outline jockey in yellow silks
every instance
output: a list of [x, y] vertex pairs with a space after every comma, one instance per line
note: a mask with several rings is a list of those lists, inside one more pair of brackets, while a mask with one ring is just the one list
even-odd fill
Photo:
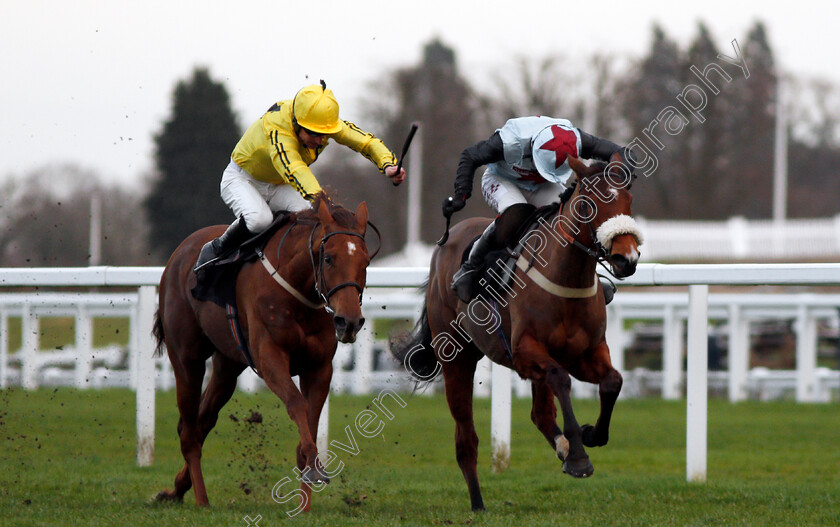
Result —
[[237, 218], [221, 236], [207, 243], [202, 249], [195, 270], [270, 226], [275, 211], [299, 211], [308, 208], [309, 203], [323, 190], [309, 167], [332, 140], [344, 145], [360, 153], [375, 164], [381, 172], [398, 184], [406, 178], [405, 169], [397, 170], [397, 158], [378, 138], [362, 130], [352, 123], [339, 118], [339, 107], [332, 91], [321, 81], [321, 85], [313, 85], [302, 88], [293, 99], [277, 102], [248, 128], [232, 152], [231, 161], [224, 171], [220, 186], [221, 196]]

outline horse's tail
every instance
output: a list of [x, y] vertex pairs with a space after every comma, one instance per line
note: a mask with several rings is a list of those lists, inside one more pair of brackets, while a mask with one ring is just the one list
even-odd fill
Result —
[[[391, 353], [417, 381], [432, 381], [441, 371], [440, 365], [436, 358], [432, 344], [432, 335], [428, 320], [428, 314], [426, 302], [424, 301], [420, 318], [412, 332], [391, 340]], [[420, 288], [425, 292], [428, 282]]]
[[160, 358], [163, 354], [164, 339], [165, 339], [163, 323], [160, 315], [160, 311], [159, 309], [155, 311], [152, 333], [156, 341], [156, 347], [153, 355]]

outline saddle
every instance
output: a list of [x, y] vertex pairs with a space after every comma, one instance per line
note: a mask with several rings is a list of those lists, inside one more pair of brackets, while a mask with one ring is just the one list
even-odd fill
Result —
[[247, 240], [239, 247], [222, 255], [201, 268], [197, 274], [197, 285], [190, 291], [195, 299], [202, 301], [211, 301], [224, 308], [235, 304], [236, 291], [235, 287], [238, 274], [244, 264], [256, 260], [272, 236], [295, 216], [287, 211], [281, 211], [274, 214], [274, 219], [267, 229]]

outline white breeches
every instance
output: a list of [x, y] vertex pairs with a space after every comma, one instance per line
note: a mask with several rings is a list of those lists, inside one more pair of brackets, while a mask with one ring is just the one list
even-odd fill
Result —
[[242, 216], [250, 232], [258, 233], [264, 231], [271, 223], [273, 219], [273, 212], [284, 210], [295, 212], [310, 208], [310, 203], [306, 200], [290, 185], [269, 183], [256, 180], [232, 160], [224, 171], [220, 186], [221, 196], [225, 203], [230, 207], [237, 218]]
[[481, 181], [482, 192], [488, 204], [500, 214], [512, 205], [520, 203], [530, 203], [538, 208], [559, 201], [559, 196], [565, 189], [564, 185], [546, 182], [540, 185], [537, 190], [531, 191], [521, 188], [512, 180], [494, 175], [486, 170]]

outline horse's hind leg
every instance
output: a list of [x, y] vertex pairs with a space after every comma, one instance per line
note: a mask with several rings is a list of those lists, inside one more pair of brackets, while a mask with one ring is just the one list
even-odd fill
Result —
[[565, 460], [569, 452], [569, 443], [563, 434], [556, 422], [556, 407], [554, 401], [554, 395], [549, 387], [544, 381], [538, 380], [532, 380], [532, 404], [531, 417], [532, 421], [538, 428], [555, 451], [559, 459]]
[[586, 424], [582, 428], [582, 440], [585, 446], [592, 447], [606, 445], [608, 441], [611, 416], [616, 402], [623, 384], [622, 375], [612, 367], [609, 355], [609, 349], [604, 341], [596, 349], [592, 360], [579, 371], [576, 376], [582, 380], [599, 384], [600, 413], [595, 426]]
[[473, 346], [469, 345], [464, 347], [453, 361], [443, 363], [443, 369], [446, 396], [449, 407], [456, 424], [455, 436], [456, 452], [456, 459], [468, 486], [472, 510], [484, 510], [484, 506], [477, 475], [477, 463], [478, 437], [475, 431], [473, 413], [473, 382], [476, 365], [480, 355]]
[[238, 377], [246, 366], [227, 357], [218, 352], [213, 355], [213, 368], [211, 377], [203, 394], [199, 412], [198, 420], [201, 433], [201, 441], [202, 445], [217, 422], [219, 412], [230, 399], [235, 391]]
[[185, 466], [176, 477], [174, 490], [161, 492], [157, 497], [158, 500], [175, 500], [182, 501], [185, 493], [195, 484], [196, 503], [200, 506], [205, 506], [209, 504], [203, 480], [200, 463], [203, 438], [198, 422], [201, 399], [201, 388], [205, 370], [205, 364], [203, 360], [195, 360], [187, 361], [181, 360], [173, 346], [168, 346], [176, 382], [177, 402], [180, 414], [178, 426], [182, 454], [185, 460]]

